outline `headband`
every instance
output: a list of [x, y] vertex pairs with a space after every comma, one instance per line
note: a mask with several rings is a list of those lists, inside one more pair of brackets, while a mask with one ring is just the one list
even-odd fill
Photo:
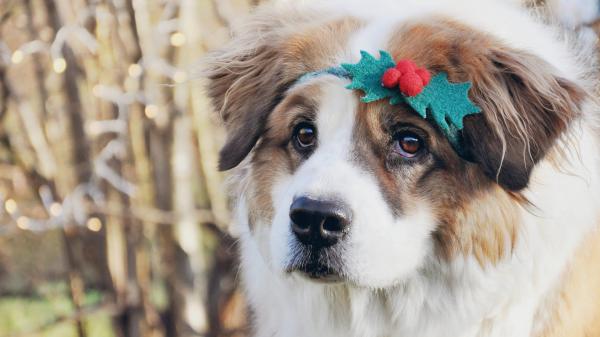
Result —
[[463, 129], [463, 117], [481, 112], [480, 108], [472, 103], [467, 95], [472, 82], [452, 83], [448, 81], [447, 73], [441, 72], [432, 77], [427, 69], [419, 68], [412, 60], [402, 60], [396, 63], [388, 52], [380, 51], [380, 58], [377, 59], [365, 51], [361, 51], [361, 60], [355, 64], [342, 64], [338, 66], [304, 74], [299, 80], [301, 82], [327, 74], [352, 81], [346, 88], [353, 90], [360, 90], [365, 94], [361, 98], [361, 102], [368, 103], [388, 98], [391, 105], [406, 103], [424, 119], [430, 117], [444, 134], [457, 152], [462, 153], [459, 142], [459, 131]]

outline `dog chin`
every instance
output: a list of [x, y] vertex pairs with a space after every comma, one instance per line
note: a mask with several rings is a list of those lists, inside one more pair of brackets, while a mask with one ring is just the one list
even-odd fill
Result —
[[316, 269], [304, 270], [295, 270], [291, 272], [310, 282], [330, 285], [333, 284], [337, 284], [348, 283], [348, 280], [335, 271], [332, 270], [325, 266], [317, 266]]
[[296, 245], [293, 250], [291, 256], [284, 270], [290, 274], [298, 275], [302, 278], [319, 283], [329, 283], [327, 284], [347, 282], [348, 280], [344, 273], [340, 254], [337, 250], [332, 248], [326, 249], [317, 249], [310, 247]]

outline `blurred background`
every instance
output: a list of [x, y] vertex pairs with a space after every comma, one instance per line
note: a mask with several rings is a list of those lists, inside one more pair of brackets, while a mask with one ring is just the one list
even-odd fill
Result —
[[[222, 45], [229, 39], [232, 25], [242, 19], [259, 0], [0, 0], [0, 336], [113, 337], [248, 336], [248, 311], [238, 287], [235, 239], [229, 234], [228, 198], [223, 187], [223, 175], [216, 171], [217, 151], [225, 136], [194, 73], [203, 54]], [[597, 1], [552, 1], [565, 13], [561, 3], [580, 14], [569, 16], [574, 30], [590, 26], [597, 11]], [[593, 5], [594, 10], [571, 6], [580, 2]], [[544, 6], [544, 1], [534, 1], [532, 5]]]
[[218, 147], [224, 136], [197, 79], [193, 79], [198, 60], [206, 51], [222, 45], [229, 38], [231, 21], [242, 17], [259, 1], [187, 0], [0, 0], [0, 336], [108, 337], [113, 336], [244, 336], [246, 331], [245, 305], [237, 289], [235, 242], [228, 234], [228, 201], [222, 185], [222, 176], [216, 169]]

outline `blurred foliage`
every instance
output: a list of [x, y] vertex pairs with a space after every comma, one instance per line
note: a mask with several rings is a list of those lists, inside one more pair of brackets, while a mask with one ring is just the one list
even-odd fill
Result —
[[235, 241], [229, 234], [228, 198], [222, 186], [223, 176], [217, 169], [217, 151], [225, 136], [203, 90], [202, 83], [194, 76], [201, 55], [226, 43], [231, 32], [230, 25], [259, 3], [255, 0], [3, 0], [0, 9], [0, 336], [153, 336], [244, 336], [247, 330], [246, 307], [237, 285]]
[[[65, 290], [67, 286], [63, 284], [57, 288], [56, 285], [46, 285], [46, 288], [53, 286], [57, 289], [51, 291], [45, 290], [43, 296], [27, 297], [15, 297], [7, 296], [0, 299], [0, 335], [7, 336], [30, 332], [37, 327], [48, 327], [38, 332], [28, 335], [34, 337], [74, 337], [78, 335], [72, 323], [66, 322], [48, 325], [60, 318], [74, 314], [74, 307]], [[87, 316], [84, 322], [89, 337], [114, 337], [109, 315], [101, 313]], [[87, 293], [84, 302], [86, 306], [96, 305], [100, 303], [102, 296], [99, 292], [92, 291]]]

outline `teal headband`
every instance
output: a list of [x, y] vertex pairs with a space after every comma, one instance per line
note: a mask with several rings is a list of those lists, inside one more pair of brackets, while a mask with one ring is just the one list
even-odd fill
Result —
[[447, 138], [457, 152], [462, 153], [459, 142], [459, 131], [463, 129], [463, 117], [481, 112], [480, 108], [472, 103], [468, 97], [468, 93], [471, 86], [471, 82], [457, 83], [449, 83], [447, 73], [441, 72], [431, 78], [427, 69], [419, 68], [411, 60], [402, 60], [396, 63], [388, 52], [381, 51], [379, 60], [365, 51], [361, 51], [361, 60], [356, 64], [343, 64], [339, 66], [304, 74], [298, 81], [302, 82], [327, 74], [351, 80], [350, 84], [345, 88], [353, 90], [361, 90], [365, 94], [361, 98], [361, 102], [368, 103], [388, 98], [391, 105], [406, 103], [424, 119], [430, 116]]

